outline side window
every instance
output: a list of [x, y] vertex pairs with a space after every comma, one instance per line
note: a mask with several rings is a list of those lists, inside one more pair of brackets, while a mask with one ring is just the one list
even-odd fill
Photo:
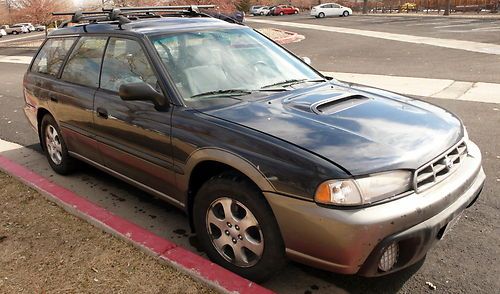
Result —
[[113, 91], [118, 91], [119, 87], [123, 84], [138, 82], [146, 82], [156, 89], [157, 79], [145, 54], [142, 48], [138, 42], [133, 40], [116, 38], [111, 38], [107, 47], [103, 63], [103, 67], [101, 77], [101, 88]]
[[60, 68], [63, 63], [65, 58], [72, 46], [76, 39], [77, 38], [54, 38], [46, 41], [46, 42], [35, 59], [32, 66], [31, 71], [34, 72], [52, 75], [55, 76], [58, 74]]
[[334, 8], [340, 8], [340, 5], [334, 4], [331, 6]]
[[95, 88], [99, 87], [99, 77], [101, 64], [107, 39], [106, 37], [82, 37], [78, 42], [70, 56], [63, 71], [62, 77], [61, 78], [66, 81], [78, 84]]

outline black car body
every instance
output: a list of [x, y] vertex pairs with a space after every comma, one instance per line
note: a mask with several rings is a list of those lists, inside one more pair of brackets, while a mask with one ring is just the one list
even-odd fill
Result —
[[[347, 84], [323, 76], [293, 55], [249, 28], [206, 17], [166, 17], [157, 19], [141, 19], [127, 23], [91, 23], [52, 31], [32, 63], [24, 79], [27, 118], [38, 133], [51, 165], [58, 172], [67, 173], [74, 158], [87, 162], [176, 205], [188, 214], [210, 257], [227, 268], [255, 280], [265, 279], [283, 264], [285, 254], [292, 259], [318, 267], [343, 273], [376, 276], [399, 270], [421, 259], [450, 221], [477, 198], [484, 180], [479, 149], [467, 137], [461, 121], [452, 113], [422, 101], [367, 87]], [[249, 92], [215, 92], [198, 101], [185, 98], [174, 69], [180, 66], [163, 60], [182, 53], [164, 47], [159, 55], [158, 38], [183, 33], [197, 37], [206, 32], [234, 30], [248, 35], [288, 58], [295, 68], [300, 68], [320, 80], [292, 80], [273, 87]], [[150, 75], [138, 75], [143, 82], [120, 84], [120, 74], [108, 79], [109, 72], [127, 72], [127, 66], [143, 73], [145, 64], [150, 66]], [[365, 198], [364, 186], [382, 189], [398, 176], [405, 183], [401, 189]], [[389, 266], [381, 265], [389, 249], [399, 252]], [[338, 203], [331, 202], [338, 191], [355, 200], [342, 198]], [[119, 59], [144, 56], [132, 66]], [[252, 223], [244, 235], [239, 228], [250, 218]], [[244, 48], [239, 42], [232, 46], [223, 38], [229, 49]], [[50, 68], [43, 64], [44, 54], [50, 57]], [[217, 242], [226, 236], [228, 241], [217, 248]], [[434, 173], [443, 161], [446, 169]], [[372, 177], [383, 184], [366, 183]], [[217, 64], [211, 63], [204, 68], [217, 68]], [[189, 62], [189, 57], [182, 57], [179, 62]], [[208, 46], [200, 39], [196, 46]], [[185, 72], [200, 68], [192, 65]], [[265, 74], [259, 63], [257, 72]], [[215, 193], [227, 196], [210, 198]], [[235, 250], [244, 252], [240, 257]]]

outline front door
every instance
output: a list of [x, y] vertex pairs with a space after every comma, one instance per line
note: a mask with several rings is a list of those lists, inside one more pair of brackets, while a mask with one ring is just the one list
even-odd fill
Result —
[[[95, 94], [94, 113], [95, 129], [99, 143], [99, 148], [103, 157], [104, 164], [109, 168], [130, 180], [134, 181], [166, 196], [174, 195], [175, 179], [173, 168], [171, 142], [171, 111], [157, 111], [151, 101], [123, 101], [117, 93], [122, 84], [141, 82], [145, 82], [159, 90], [157, 76], [143, 48], [138, 40], [112, 37], [109, 41], [104, 57], [101, 76], [100, 87]], [[171, 202], [177, 202], [170, 198]]]

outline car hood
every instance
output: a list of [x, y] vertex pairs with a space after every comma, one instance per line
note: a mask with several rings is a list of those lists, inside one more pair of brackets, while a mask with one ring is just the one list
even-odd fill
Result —
[[463, 128], [460, 120], [450, 112], [430, 104], [381, 90], [361, 86], [332, 83], [323, 84], [271, 95], [266, 99], [242, 102], [232, 106], [204, 111], [206, 114], [244, 126], [278, 138], [307, 150], [342, 167], [353, 175], [361, 175], [396, 169], [415, 169], [436, 157], [459, 141], [463, 136]]

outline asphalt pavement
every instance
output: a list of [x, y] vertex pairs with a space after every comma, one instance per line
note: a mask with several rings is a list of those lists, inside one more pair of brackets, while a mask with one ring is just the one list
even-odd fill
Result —
[[[466, 217], [459, 222], [453, 231], [430, 252], [425, 261], [401, 272], [381, 278], [371, 279], [334, 274], [293, 263], [264, 286], [281, 293], [414, 293], [431, 292], [425, 282], [431, 282], [438, 287], [438, 292], [453, 293], [494, 293], [500, 288], [498, 259], [500, 255], [500, 201], [498, 196], [500, 189], [500, 104], [423, 98], [428, 101], [450, 110], [460, 116], [468, 128], [470, 136], [482, 149], [485, 171], [488, 177], [481, 197], [475, 205], [466, 211]], [[9, 155], [35, 171], [95, 202], [111, 211], [199, 253], [194, 236], [190, 232], [186, 217], [170, 205], [165, 204], [126, 184], [91, 167], [83, 165], [81, 170], [67, 178], [54, 174], [41, 154], [36, 134], [32, 131], [23, 115], [22, 77], [27, 68], [27, 64], [0, 63], [0, 138], [26, 146], [26, 150], [9, 151]], [[370, 37], [294, 28], [293, 31], [303, 34], [307, 39], [284, 46], [298, 55], [311, 57], [315, 66], [322, 70], [337, 72], [447, 79], [474, 82], [500, 83], [500, 60], [498, 56], [426, 45], [419, 45]], [[384, 21], [382, 17], [366, 17], [358, 16], [316, 20], [303, 15], [278, 18], [282, 21], [359, 28], [397, 33], [459, 39], [441, 30], [432, 18], [414, 22], [413, 31], [408, 31], [411, 21], [392, 19]], [[0, 43], [0, 55], [31, 56], [36, 49], [13, 47]], [[470, 41], [497, 44], [500, 33], [493, 31], [470, 37]], [[495, 26], [487, 21], [477, 23], [477, 27], [484, 28]], [[454, 20], [445, 20], [442, 25], [452, 25]], [[266, 27], [266, 24], [255, 24], [256, 27]]]
[[[312, 24], [329, 28], [347, 28], [378, 33], [389, 32], [403, 35], [416, 36], [441, 39], [441, 42], [452, 40], [463, 40], [472, 42], [489, 44], [497, 46], [500, 42], [500, 32], [494, 31], [484, 31], [480, 33], [469, 34], [457, 33], [444, 33], [435, 28], [438, 20], [428, 17], [423, 18], [407, 17], [412, 21], [413, 27], [406, 26], [409, 21], [404, 18], [400, 20], [396, 17], [357, 16], [316, 19], [303, 14], [279, 17], [253, 17], [248, 19], [248, 23], [253, 27], [259, 28], [271, 26], [286, 30], [291, 30], [305, 36], [305, 40], [285, 46], [298, 55], [310, 57], [314, 66], [323, 71], [375, 74], [442, 79], [450, 79], [459, 81], [500, 83], [500, 55], [495, 55], [433, 46], [339, 32], [304, 28], [297, 27], [297, 24]], [[500, 20], [485, 20], [477, 19], [475, 24], [476, 28], [485, 28], [493, 26], [492, 21], [500, 28]], [[281, 25], [251, 22], [252, 20], [277, 21], [286, 23]], [[443, 25], [462, 20], [444, 19]]]

